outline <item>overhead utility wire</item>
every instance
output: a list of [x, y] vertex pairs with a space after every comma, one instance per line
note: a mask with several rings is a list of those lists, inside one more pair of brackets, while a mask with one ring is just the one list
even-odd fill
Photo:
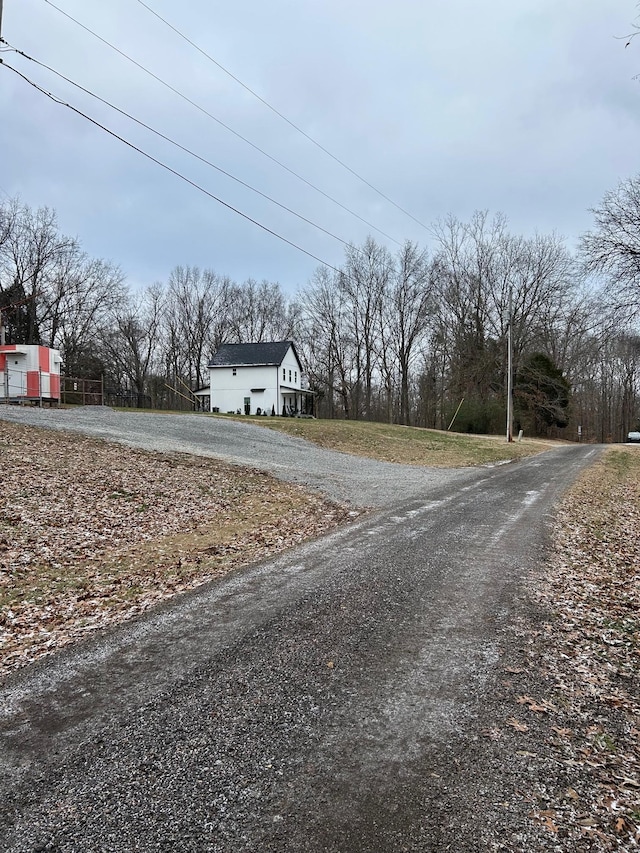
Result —
[[12, 71], [31, 86], [59, 105], [67, 108], [154, 163], [187, 183], [220, 204], [288, 245], [336, 272], [342, 274], [339, 269], [290, 240], [239, 210], [179, 172], [153, 156], [92, 118], [77, 108], [66, 102], [44, 89], [12, 66], [3, 61], [0, 68], [4, 67]]
[[426, 225], [371, 183], [329, 150], [241, 80], [202, 48], [142, 0], [136, 0], [140, 4], [175, 33], [215, 65], [265, 106], [332, 159], [372, 190], [427, 231], [431, 231]]
[[8, 44], [11, 51], [54, 74], [61, 79], [105, 105], [191, 156], [265, 199], [346, 246], [350, 245], [347, 241], [283, 204], [203, 157], [123, 110], [44, 63], [32, 57], [3, 40], [3, 44]]
[[193, 100], [94, 31], [63, 10], [50, 0], [43, 0], [50, 6], [151, 77], [217, 123], [238, 138], [279, 166], [287, 172], [360, 221], [397, 245], [401, 245], [401, 242], [397, 240], [340, 202], [251, 141]]

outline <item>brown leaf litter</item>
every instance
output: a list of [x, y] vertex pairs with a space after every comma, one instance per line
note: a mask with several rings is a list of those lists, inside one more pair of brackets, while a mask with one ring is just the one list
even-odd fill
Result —
[[0, 522], [0, 674], [26, 664], [100, 628], [141, 613], [155, 603], [328, 531], [349, 517], [349, 511], [297, 486], [283, 483], [258, 470], [234, 467], [215, 460], [174, 453], [151, 453], [90, 438], [0, 422], [0, 468], [2, 475]]
[[[608, 450], [596, 465], [587, 470], [565, 497], [555, 520], [553, 553], [544, 575], [530, 578], [529, 595], [541, 606], [546, 622], [539, 631], [526, 621], [514, 630], [527, 662], [518, 684], [509, 687], [513, 709], [527, 716], [504, 720], [513, 734], [517, 756], [526, 748], [531, 760], [539, 763], [538, 781], [522, 797], [539, 805], [528, 814], [548, 837], [547, 844], [541, 836], [536, 849], [559, 851], [604, 851], [637, 850], [640, 846], [640, 452], [636, 448]], [[530, 688], [533, 674], [539, 690], [535, 697], [518, 693]], [[519, 666], [507, 666], [506, 671], [515, 674]]]

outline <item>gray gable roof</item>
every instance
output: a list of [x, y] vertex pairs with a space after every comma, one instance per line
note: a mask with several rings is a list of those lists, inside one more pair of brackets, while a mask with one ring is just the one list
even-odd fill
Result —
[[222, 344], [213, 357], [209, 362], [209, 367], [253, 366], [280, 366], [291, 346], [300, 365], [300, 360], [292, 341], [282, 341], [280, 342]]

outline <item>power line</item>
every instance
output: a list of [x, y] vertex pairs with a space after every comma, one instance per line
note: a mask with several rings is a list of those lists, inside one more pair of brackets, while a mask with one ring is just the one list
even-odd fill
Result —
[[345, 246], [349, 245], [347, 241], [309, 219], [220, 167], [139, 119], [123, 110], [44, 63], [3, 41], [3, 43], [8, 45], [11, 51], [54, 74], [61, 79], [142, 127], [208, 166], [214, 169], [244, 187], [248, 189], [282, 209], [339, 242]]
[[270, 110], [323, 152], [363, 183], [396, 208], [426, 230], [430, 230], [427, 226], [348, 165], [270, 103], [230, 71], [185, 34], [163, 17], [143, 0], [136, 1], [170, 29], [221, 70]]
[[170, 84], [84, 24], [62, 9], [50, 0], [43, 1], [77, 25], [168, 89], [258, 152], [315, 191], [389, 240], [397, 245], [401, 245], [401, 242], [392, 237], [381, 229], [374, 225], [302, 176], [235, 130], [209, 111]]
[[12, 71], [27, 83], [57, 104], [67, 108], [149, 160], [185, 182], [220, 204], [258, 227], [264, 231], [323, 265], [340, 274], [340, 270], [336, 267], [305, 249], [226, 202], [176, 170], [161, 161], [92, 118], [77, 108], [66, 102], [44, 89], [12, 66], [3, 61], [1, 66]]

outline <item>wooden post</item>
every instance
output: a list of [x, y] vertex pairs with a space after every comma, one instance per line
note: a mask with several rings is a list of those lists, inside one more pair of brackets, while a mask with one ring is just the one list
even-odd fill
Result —
[[450, 431], [457, 416], [464, 402], [465, 397], [463, 397], [460, 402], [447, 428], [447, 431]]

